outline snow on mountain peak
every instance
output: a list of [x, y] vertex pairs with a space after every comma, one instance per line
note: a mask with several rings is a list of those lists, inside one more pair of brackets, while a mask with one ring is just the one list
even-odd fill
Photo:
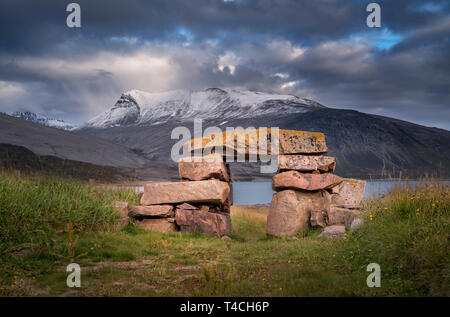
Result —
[[164, 123], [170, 120], [183, 121], [196, 119], [237, 118], [246, 118], [274, 114], [278, 115], [283, 114], [307, 112], [315, 108], [325, 107], [314, 101], [291, 95], [272, 94], [259, 92], [234, 90], [215, 88], [209, 88], [201, 91], [176, 90], [158, 93], [150, 93], [134, 89], [123, 93], [120, 98], [113, 107], [90, 120], [80, 128], [102, 128], [127, 125], [139, 125]]
[[12, 116], [25, 120], [42, 125], [46, 126], [60, 129], [65, 130], [71, 130], [75, 128], [75, 126], [60, 119], [50, 118], [43, 115], [34, 113], [29, 111], [17, 111], [13, 113], [11, 113], [11, 117]]

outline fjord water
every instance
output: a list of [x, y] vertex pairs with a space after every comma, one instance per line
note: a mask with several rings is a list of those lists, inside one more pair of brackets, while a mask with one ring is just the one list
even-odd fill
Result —
[[[244, 182], [233, 182], [233, 203], [236, 205], [246, 205], [265, 204], [269, 204], [275, 191], [272, 190], [272, 182], [256, 182], [246, 181]], [[403, 181], [393, 180], [366, 180], [366, 187], [364, 197], [365, 198], [377, 197], [387, 192], [394, 186], [400, 183], [400, 184], [413, 187], [423, 181], [413, 180]], [[439, 183], [450, 184], [450, 180], [434, 180], [430, 181], [425, 181], [426, 184]], [[143, 186], [133, 187], [137, 190], [143, 191]]]
[[[266, 204], [270, 203], [272, 199], [272, 195], [276, 192], [272, 191], [271, 182], [233, 182], [234, 205], [243, 205]], [[368, 180], [366, 186], [364, 198], [368, 198], [381, 195], [385, 193], [395, 185], [400, 183], [398, 180]], [[404, 185], [413, 186], [421, 181], [409, 180], [407, 181], [399, 181]], [[440, 182], [448, 184], [449, 180], [439, 181], [426, 182], [429, 183]]]

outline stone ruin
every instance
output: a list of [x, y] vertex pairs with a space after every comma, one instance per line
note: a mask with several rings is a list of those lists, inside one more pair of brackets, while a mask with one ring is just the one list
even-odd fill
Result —
[[[336, 164], [334, 157], [324, 156], [327, 151], [324, 133], [289, 130], [279, 130], [277, 136], [279, 141], [277, 154], [278, 162], [278, 171], [272, 180], [272, 188], [277, 192], [273, 196], [268, 215], [266, 231], [267, 235], [276, 237], [291, 236], [312, 227], [324, 227], [321, 236], [328, 237], [342, 236], [347, 228], [360, 224], [361, 203], [365, 188], [365, 181], [353, 179], [345, 179], [333, 174]], [[270, 154], [272, 136], [264, 138], [244, 136], [245, 144], [237, 144], [236, 139], [247, 130], [235, 130], [232, 138], [225, 137], [214, 140], [213, 136], [191, 140], [188, 144], [191, 152], [201, 150], [212, 154], [193, 159], [192, 157], [181, 158], [178, 164], [180, 182], [151, 182], [146, 184], [140, 199], [140, 206], [130, 206], [118, 203], [116, 207], [126, 216], [135, 218], [137, 226], [142, 229], [166, 233], [177, 232], [197, 232], [220, 237], [233, 233], [230, 214], [230, 208], [233, 202], [231, 167], [226, 162], [226, 156], [242, 154], [247, 158], [261, 146], [261, 141], [266, 139]], [[213, 151], [218, 148], [222, 148], [221, 155]], [[122, 226], [127, 223], [127, 219], [123, 219]]]

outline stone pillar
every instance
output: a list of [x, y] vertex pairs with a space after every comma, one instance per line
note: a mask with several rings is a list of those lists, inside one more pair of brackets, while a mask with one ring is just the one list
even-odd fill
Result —
[[233, 232], [230, 215], [230, 207], [232, 203], [231, 177], [230, 168], [224, 162], [222, 157], [217, 155], [211, 155], [201, 158], [198, 162], [189, 157], [181, 159], [178, 164], [181, 182], [149, 182], [144, 187], [144, 191], [140, 199], [140, 206], [130, 206], [129, 216], [135, 218], [137, 226], [142, 229], [167, 233], [180, 231], [187, 232], [197, 232], [220, 237]]
[[230, 209], [233, 202], [232, 179], [230, 166], [224, 162], [223, 157], [217, 154], [213, 154], [198, 158], [191, 157], [180, 159], [178, 166], [180, 178], [184, 181], [195, 183], [202, 181], [219, 181], [224, 184], [228, 189], [227, 195], [223, 201], [212, 203], [205, 201], [194, 202], [187, 204], [178, 205], [176, 209], [176, 222], [180, 227], [181, 231], [186, 232], [200, 232], [210, 235], [221, 236], [233, 233], [233, 229], [231, 224]]
[[[283, 236], [294, 235], [311, 227], [325, 227], [329, 225], [344, 225], [349, 226], [352, 220], [359, 215], [359, 205], [364, 194], [365, 182], [357, 180], [346, 180], [332, 173], [336, 165], [335, 158], [323, 155], [327, 150], [324, 137], [319, 134], [313, 138], [308, 139], [296, 137], [300, 131], [293, 131], [291, 136], [289, 130], [285, 130], [280, 138], [280, 154], [278, 158], [278, 173], [272, 178], [272, 188], [277, 192], [274, 196], [269, 211], [266, 230], [267, 235], [279, 237]], [[352, 188], [349, 184], [353, 184]]]

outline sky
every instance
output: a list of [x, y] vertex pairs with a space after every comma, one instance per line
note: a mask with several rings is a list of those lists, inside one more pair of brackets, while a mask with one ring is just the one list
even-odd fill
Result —
[[79, 124], [112, 106], [123, 92], [133, 89], [154, 92], [182, 89], [199, 90], [211, 87], [252, 90], [295, 95], [315, 100], [328, 107], [350, 109], [402, 119], [424, 125], [450, 130], [450, 18], [449, 1], [377, 1], [381, 8], [381, 28], [369, 28], [366, 24], [368, 1], [301, 0], [160, 0], [146, 1], [142, 0], [76, 1], [81, 6], [81, 28], [69, 28], [66, 24], [68, 0], [41, 1], [1, 0], [0, 5], [0, 111], [8, 113], [27, 110]]

